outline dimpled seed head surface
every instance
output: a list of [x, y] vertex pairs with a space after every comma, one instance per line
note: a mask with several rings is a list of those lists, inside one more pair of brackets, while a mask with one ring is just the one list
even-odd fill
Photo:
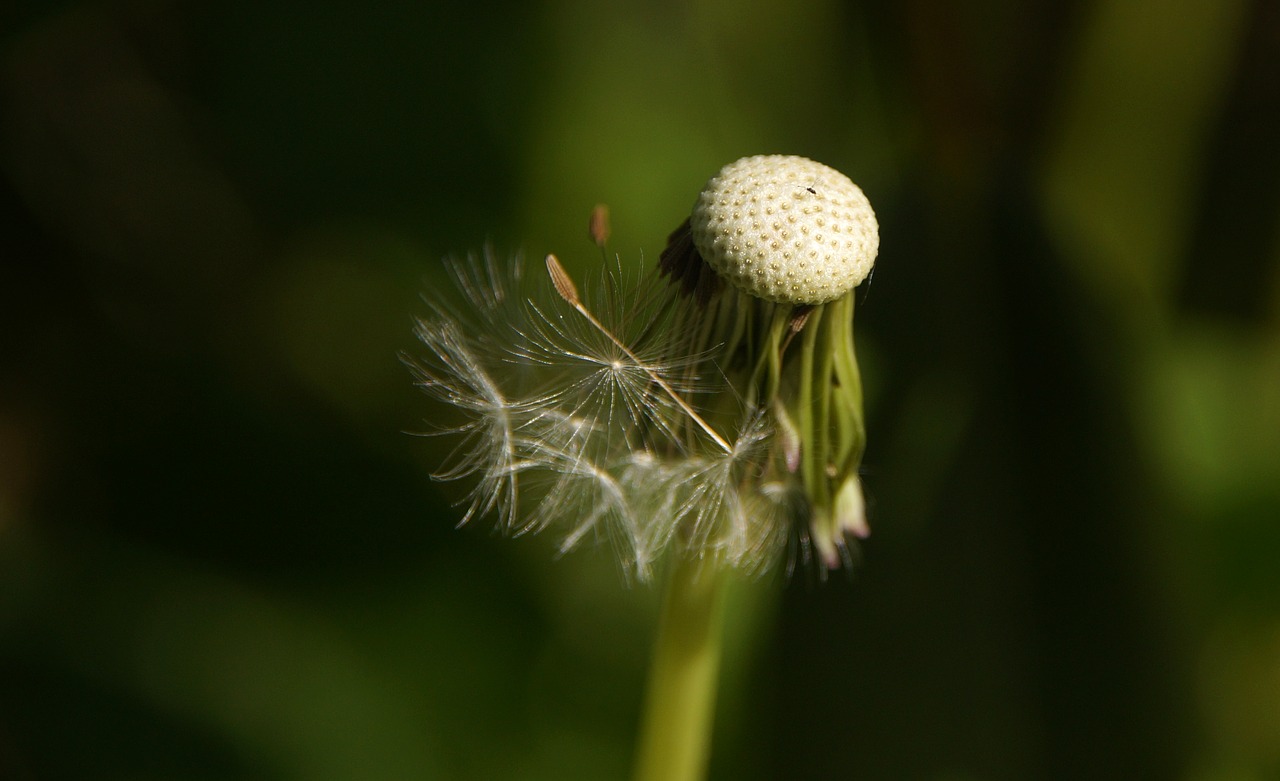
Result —
[[765, 155], [743, 158], [722, 168], [704, 187], [695, 204], [689, 225], [699, 254], [724, 280], [749, 294], [775, 302], [795, 304], [820, 304], [836, 299], [853, 289], [870, 273], [878, 251], [878, 223], [867, 198], [849, 178], [828, 166], [797, 156]]

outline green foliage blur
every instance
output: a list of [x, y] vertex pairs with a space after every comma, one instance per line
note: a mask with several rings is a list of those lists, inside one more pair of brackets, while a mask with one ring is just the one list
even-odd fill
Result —
[[459, 488], [429, 479], [449, 443], [419, 433], [443, 413], [414, 390], [400, 361], [423, 290], [446, 283], [439, 258], [480, 250], [556, 254], [579, 275], [600, 263], [585, 231], [594, 204], [611, 206], [614, 250], [626, 261], [654, 260], [708, 175], [742, 154], [804, 154], [846, 172], [866, 190], [881, 219], [882, 252], [871, 284], [859, 292], [858, 336], [868, 393], [867, 483], [873, 533], [852, 576], [820, 584], [803, 570], [739, 586], [710, 776], [716, 779], [1135, 780], [1240, 781], [1280, 778], [1280, 24], [1280, 7], [1266, 0], [921, 3], [766, 0], [476, 2], [19, 2], [0, 12], [0, 779], [626, 779], [656, 605], [655, 589], [627, 584], [604, 544], [560, 557], [540, 538], [501, 539], [482, 522], [457, 530]]

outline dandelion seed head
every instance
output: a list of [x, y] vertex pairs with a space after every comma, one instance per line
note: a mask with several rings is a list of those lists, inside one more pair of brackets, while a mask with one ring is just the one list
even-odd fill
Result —
[[[852, 341], [853, 288], [871, 266], [877, 247], [874, 216], [860, 190], [839, 173], [802, 158], [771, 156], [745, 159], [725, 168], [705, 189], [693, 216], [671, 235], [656, 274], [614, 260], [582, 285], [555, 256], [546, 256], [544, 273], [532, 273], [519, 258], [500, 262], [492, 252], [448, 265], [456, 291], [433, 291], [415, 331], [427, 352], [407, 360], [419, 387], [449, 410], [449, 422], [432, 424], [432, 432], [452, 439], [436, 479], [469, 481], [462, 523], [487, 515], [509, 534], [555, 533], [563, 553], [591, 543], [609, 545], [629, 576], [646, 581], [666, 556], [714, 557], [745, 572], [761, 573], [780, 560], [789, 540], [798, 539], [821, 568], [848, 562], [847, 537], [865, 537], [867, 529], [858, 472], [863, 446], [861, 393]], [[608, 233], [603, 208], [596, 208], [590, 235], [601, 248]]]

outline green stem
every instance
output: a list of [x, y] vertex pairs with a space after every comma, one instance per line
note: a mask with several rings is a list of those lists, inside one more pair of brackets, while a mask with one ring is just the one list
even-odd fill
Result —
[[696, 781], [704, 776], [709, 752], [721, 648], [722, 603], [727, 577], [715, 560], [698, 561], [681, 559], [675, 563], [665, 595], [649, 680], [634, 781]]
[[824, 510], [830, 507], [825, 472], [825, 448], [820, 445], [819, 436], [825, 436], [825, 432], [819, 434], [816, 427], [818, 408], [816, 393], [822, 393], [826, 390], [817, 386], [822, 382], [815, 383], [815, 358], [821, 330], [823, 309], [819, 306], [811, 314], [802, 335], [802, 342], [799, 391], [797, 403], [798, 422], [802, 446], [801, 471], [806, 489], [812, 502]]

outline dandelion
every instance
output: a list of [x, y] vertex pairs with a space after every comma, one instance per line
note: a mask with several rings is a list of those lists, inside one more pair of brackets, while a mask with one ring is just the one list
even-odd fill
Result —
[[[717, 654], [718, 585], [725, 571], [761, 572], [783, 559], [789, 541], [822, 572], [848, 564], [850, 539], [868, 535], [859, 469], [865, 442], [861, 387], [853, 341], [854, 288], [869, 275], [878, 250], [877, 221], [865, 195], [847, 176], [806, 158], [774, 155], [743, 158], [721, 169], [699, 193], [691, 214], [669, 238], [655, 273], [630, 272], [617, 260], [585, 293], [554, 255], [534, 274], [517, 261], [505, 267], [491, 254], [450, 266], [461, 300], [433, 297], [416, 330], [428, 353], [409, 362], [420, 387], [458, 412], [459, 422], [440, 430], [455, 437], [455, 447], [436, 477], [472, 481], [462, 521], [488, 515], [513, 534], [555, 529], [563, 551], [589, 540], [609, 540], [629, 574], [647, 581], [664, 558], [674, 559], [652, 676], [637, 779], [696, 779], [705, 760]], [[600, 205], [592, 213], [588, 235], [603, 250], [609, 234], [608, 210]]]
[[847, 559], [846, 534], [864, 538], [867, 533], [858, 470], [865, 442], [860, 381], [853, 344], [853, 289], [869, 274], [878, 250], [878, 225], [867, 198], [850, 179], [827, 166], [799, 157], [771, 155], [744, 158], [723, 168], [701, 191], [690, 218], [670, 237], [660, 267], [696, 305], [683, 309], [687, 351], [713, 350], [728, 383], [742, 394], [747, 405], [770, 418], [776, 442], [761, 474], [766, 481], [800, 486], [806, 501], [798, 504], [794, 518], [806, 547], [811, 545], [821, 566], [834, 569]]

